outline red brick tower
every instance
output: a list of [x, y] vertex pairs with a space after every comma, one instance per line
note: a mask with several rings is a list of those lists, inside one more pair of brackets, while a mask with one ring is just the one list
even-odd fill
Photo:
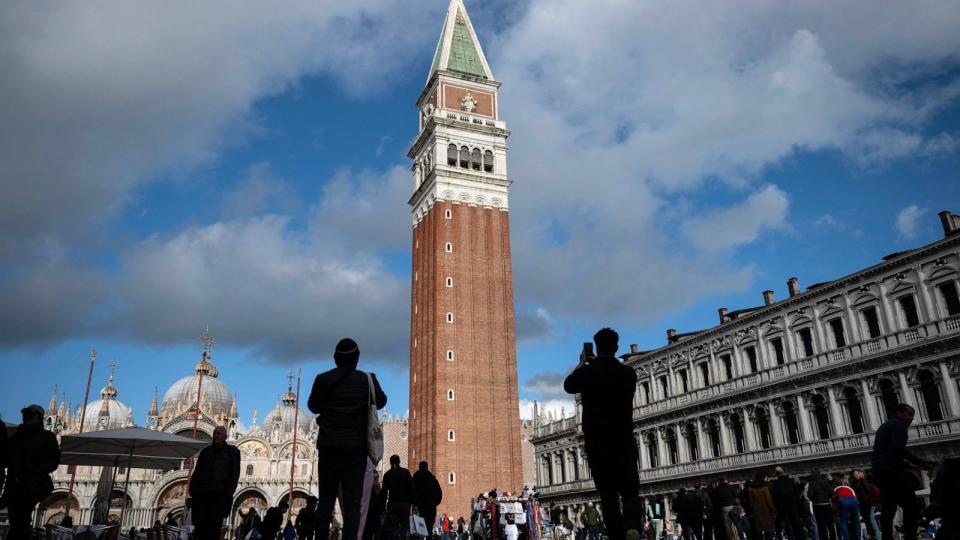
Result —
[[413, 160], [414, 192], [409, 201], [413, 214], [413, 273], [412, 277], [409, 465], [413, 471], [420, 460], [427, 460], [445, 492], [440, 512], [467, 517], [470, 499], [493, 488], [517, 492], [522, 486], [514, 312], [511, 267], [506, 159], [508, 130], [498, 115], [497, 89], [501, 84], [494, 80], [462, 0], [451, 0], [426, 85], [417, 103], [420, 114], [420, 132], [407, 155]]

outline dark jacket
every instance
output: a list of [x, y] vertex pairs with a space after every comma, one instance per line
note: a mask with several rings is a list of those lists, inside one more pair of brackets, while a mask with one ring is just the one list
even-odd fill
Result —
[[201, 450], [197, 459], [189, 487], [189, 495], [195, 500], [193, 508], [205, 510], [209, 509], [217, 515], [225, 516], [229, 514], [233, 495], [236, 489], [240, 475], [240, 463], [241, 459], [239, 450], [234, 446], [227, 444], [219, 448], [211, 444]]
[[305, 538], [314, 532], [316, 524], [316, 517], [317, 513], [316, 508], [304, 507], [298, 512], [295, 525], [298, 537]]
[[264, 540], [274, 540], [283, 523], [284, 513], [277, 507], [269, 507], [259, 528], [261, 535]]
[[854, 490], [861, 508], [868, 508], [872, 505], [869, 486], [867, 479], [856, 479], [851, 477], [849, 480], [850, 487]]
[[413, 484], [416, 496], [415, 503], [419, 509], [436, 508], [442, 501], [442, 489], [436, 477], [429, 470], [418, 470], [412, 475]]
[[713, 503], [714, 509], [739, 505], [739, 500], [740, 490], [734, 485], [727, 483], [719, 484], [714, 492]]
[[674, 500], [673, 507], [678, 521], [682, 523], [695, 523], [701, 521], [704, 511], [702, 503], [695, 493], [688, 492], [683, 495], [678, 497]]
[[800, 490], [798, 484], [787, 475], [781, 475], [771, 482], [769, 488], [774, 505], [779, 513], [793, 513], [798, 511], [799, 506]]
[[876, 432], [871, 462], [874, 473], [882, 471], [897, 471], [906, 469], [909, 462], [922, 467], [926, 462], [916, 457], [907, 450], [908, 424], [898, 417], [894, 416], [882, 424]]
[[634, 445], [633, 432], [633, 399], [636, 388], [637, 378], [635, 371], [631, 368], [622, 364], [616, 357], [608, 356], [594, 358], [568, 375], [564, 382], [564, 389], [568, 394], [581, 394], [582, 408], [582, 428], [588, 447], [600, 444], [625, 444]]
[[831, 504], [834, 493], [833, 492], [833, 487], [827, 479], [820, 477], [811, 480], [808, 484], [807, 491], [807, 495], [812, 504]]
[[416, 493], [412, 478], [408, 470], [400, 466], [392, 467], [384, 474], [380, 496], [392, 503], [405, 503], [410, 504], [414, 502]]
[[6, 456], [8, 471], [8, 480], [12, 482], [17, 481], [21, 484], [25, 484], [41, 476], [48, 475], [56, 470], [60, 462], [60, 449], [55, 435], [39, 425], [21, 425], [13, 436], [9, 438]]
[[[318, 415], [317, 420], [318, 427], [317, 448], [352, 450], [365, 450], [369, 397], [368, 379], [365, 372], [349, 367], [339, 366], [316, 376], [308, 402], [308, 409]], [[381, 409], [386, 405], [387, 399], [375, 376], [371, 373], [375, 392], [377, 409]]]

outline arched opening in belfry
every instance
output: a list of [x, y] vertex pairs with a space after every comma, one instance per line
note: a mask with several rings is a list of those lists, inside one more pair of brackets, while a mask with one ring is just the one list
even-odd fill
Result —
[[787, 434], [787, 439], [790, 444], [798, 444], [800, 441], [800, 429], [796, 409], [793, 403], [789, 402], [785, 402], [782, 407], [784, 418], [784, 422]]
[[651, 433], [647, 435], [645, 443], [649, 462], [651, 468], [655, 468], [659, 466], [659, 456], [655, 434]]
[[816, 395], [811, 398], [812, 412], [817, 438], [823, 440], [830, 438], [830, 432], [829, 413], [827, 409], [827, 404], [822, 396]]
[[471, 155], [471, 168], [477, 171], [481, 170], [481, 166], [482, 156], [480, 149], [474, 148]]
[[684, 429], [684, 437], [688, 452], [687, 451], [690, 461], [696, 461], [700, 459], [699, 445], [697, 439], [697, 432], [696, 427], [692, 424], [687, 424]]
[[494, 168], [493, 155], [492, 151], [488, 150], [484, 152], [483, 159], [483, 168], [485, 172], [493, 172]]
[[463, 168], [468, 168], [470, 159], [470, 151], [468, 147], [462, 146], [459, 152], [459, 166]]
[[679, 462], [678, 451], [678, 442], [676, 432], [672, 429], [666, 429], [665, 436], [667, 447], [667, 451], [669, 462], [672, 466]]
[[722, 449], [720, 432], [718, 422], [714, 419], [710, 419], [707, 423], [707, 433], [712, 457], [721, 457]]
[[766, 449], [772, 446], [770, 418], [767, 412], [764, 408], [757, 408], [755, 415], [757, 428], [758, 440], [761, 448]]
[[731, 427], [734, 437], [734, 442], [736, 453], [742, 453], [746, 450], [743, 419], [739, 414], [730, 415], [730, 421]]
[[450, 166], [457, 166], [458, 149], [455, 144], [449, 144], [447, 151], [447, 164]]
[[844, 402], [850, 429], [852, 433], [860, 434], [865, 432], [865, 426], [862, 409], [858, 393], [853, 387], [846, 387], [843, 391]]
[[920, 392], [923, 402], [926, 421], [939, 421], [944, 419], [943, 408], [939, 386], [935, 377], [928, 369], [918, 371], [917, 378], [920, 384]]
[[897, 407], [900, 401], [896, 387], [893, 381], [886, 379], [880, 379], [878, 386], [880, 391], [880, 400], [882, 405], [882, 409], [885, 414], [885, 418], [890, 418], [894, 416]]

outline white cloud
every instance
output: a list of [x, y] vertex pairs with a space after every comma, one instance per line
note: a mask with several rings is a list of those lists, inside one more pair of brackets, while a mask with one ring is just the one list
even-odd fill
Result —
[[538, 409], [544, 419], [550, 415], [555, 419], [572, 417], [575, 412], [575, 403], [573, 399], [553, 399], [545, 401], [536, 401], [525, 399], [519, 400], [520, 415], [521, 419], [529, 420], [533, 419], [534, 403], [536, 403]]
[[755, 241], [763, 231], [785, 229], [789, 203], [786, 193], [772, 185], [767, 185], [752, 194], [740, 203], [729, 207], [715, 210], [689, 218], [683, 224], [683, 231], [686, 237], [701, 250], [707, 252], [717, 252], [735, 248], [741, 245]]
[[910, 239], [916, 236], [918, 221], [926, 211], [915, 204], [911, 204], [901, 210], [898, 214], [895, 222], [895, 226], [901, 238]]
[[[902, 156], [924, 155], [952, 147], [949, 136], [923, 134], [927, 120], [960, 93], [951, 75], [943, 76], [944, 62], [960, 53], [960, 37], [948, 22], [960, 17], [960, 5], [945, 1], [917, 7], [889, 2], [882, 8], [851, 3], [772, 2], [703, 3], [533, 0], [522, 18], [487, 47], [494, 73], [501, 81], [502, 116], [513, 131], [510, 141], [511, 207], [518, 301], [543, 307], [560, 320], [650, 322], [708, 295], [744, 289], [753, 277], [751, 265], [731, 259], [732, 249], [787, 226], [790, 192], [803, 185], [756, 186], [763, 173], [806, 151], [840, 151], [855, 163], [873, 167]], [[717, 205], [712, 195], [726, 191], [747, 198], [726, 207]], [[723, 220], [710, 223], [693, 212]]]

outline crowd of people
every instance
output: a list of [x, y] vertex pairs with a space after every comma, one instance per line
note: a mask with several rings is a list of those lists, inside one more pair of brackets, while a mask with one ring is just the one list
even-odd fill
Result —
[[[720, 477], [708, 485], [682, 489], [671, 499], [675, 520], [666, 520], [666, 509], [660, 499], [641, 499], [637, 448], [633, 440], [632, 403], [637, 374], [615, 356], [619, 344], [616, 332], [605, 327], [594, 336], [597, 354], [586, 343], [579, 362], [563, 383], [566, 392], [581, 395], [584, 444], [599, 499], [599, 508], [590, 503], [571, 512], [552, 507], [542, 515], [535, 497], [526, 488], [518, 498], [492, 490], [473, 499], [470, 519], [436, 514], [444, 493], [426, 461], [421, 461], [415, 474], [404, 468], [398, 455], [389, 456], [390, 467], [380, 482], [375, 469], [383, 450], [370, 440], [369, 408], [382, 409], [388, 400], [374, 375], [358, 370], [359, 346], [350, 338], [339, 341], [333, 355], [336, 367], [315, 377], [307, 407], [318, 416], [318, 496], [310, 496], [294, 518], [285, 499], [261, 516], [254, 508], [241, 514], [234, 540], [406, 540], [413, 535], [446, 540], [538, 540], [542, 533], [553, 538], [660, 540], [895, 540], [894, 518], [899, 508], [902, 540], [917, 540], [918, 525], [939, 522], [938, 538], [960, 540], [955, 522], [960, 516], [960, 457], [950, 458], [938, 467], [912, 454], [907, 447], [908, 429], [914, 418], [914, 408], [902, 403], [876, 433], [869, 472], [857, 469], [846, 475], [814, 474], [804, 478], [791, 478], [781, 467], [758, 473], [752, 481], [739, 486]], [[43, 428], [44, 409], [37, 404], [22, 408], [22, 423], [8, 441], [6, 425], [0, 422], [0, 509], [6, 508], [10, 523], [7, 539], [30, 538], [30, 516], [37, 505], [54, 491], [50, 475], [61, 463], [57, 437]], [[188, 530], [197, 540], [222, 540], [240, 476], [240, 452], [227, 442], [227, 429], [220, 425], [214, 429], [211, 443], [200, 451], [190, 481], [184, 522], [155, 523], [154, 529], [173, 527]], [[934, 472], [930, 499], [932, 504], [920, 512], [915, 493], [921, 486], [920, 470]], [[343, 525], [335, 521], [334, 502], [339, 499]], [[130, 530], [130, 539], [138, 537], [140, 531]]]

